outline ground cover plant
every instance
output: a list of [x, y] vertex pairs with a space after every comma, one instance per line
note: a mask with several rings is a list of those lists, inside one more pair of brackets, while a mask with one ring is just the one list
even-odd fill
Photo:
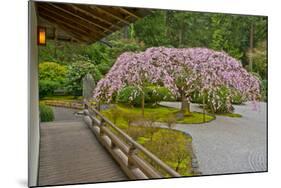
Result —
[[[163, 128], [155, 127], [154, 123], [160, 120], [163, 121], [168, 120], [165, 118], [170, 116], [168, 114], [172, 113], [177, 109], [173, 109], [164, 107], [159, 107], [160, 115], [157, 119], [154, 115], [158, 112], [153, 113], [153, 109], [148, 109], [145, 111], [145, 115], [144, 119], [140, 114], [141, 110], [140, 108], [134, 108], [126, 107], [123, 105], [116, 105], [116, 107], [101, 111], [103, 115], [116, 124], [120, 128], [123, 130], [135, 140], [141, 144], [149, 150], [167, 164], [182, 175], [187, 176], [194, 175], [191, 162], [193, 154], [191, 143], [192, 143], [192, 139], [190, 136], [178, 131], [167, 128]], [[157, 170], [162, 171], [157, 165], [152, 163], [146, 156], [141, 153], [137, 154], [152, 164]], [[168, 122], [173, 124], [177, 122], [175, 122]], [[164, 175], [168, 177], [167, 173]]]

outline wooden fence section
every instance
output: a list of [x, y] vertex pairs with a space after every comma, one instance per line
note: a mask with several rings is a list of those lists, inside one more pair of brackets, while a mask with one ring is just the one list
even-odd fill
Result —
[[61, 107], [67, 108], [78, 109], [83, 109], [83, 107], [84, 107], [82, 103], [75, 102], [69, 101], [52, 100], [51, 100], [48, 100], [44, 101], [45, 104], [50, 106]]
[[[130, 179], [143, 179], [158, 178], [162, 178], [166, 176], [175, 177], [180, 177], [181, 175], [174, 170], [145, 148], [134, 140], [105, 117], [97, 110], [86, 102], [85, 101], [84, 119], [87, 124], [91, 129], [97, 137], [97, 138], [101, 143], [109, 152], [117, 162]], [[161, 170], [158, 170], [151, 165], [145, 160], [137, 155], [140, 151], [143, 154], [148, 158], [150, 162], [157, 165]]]

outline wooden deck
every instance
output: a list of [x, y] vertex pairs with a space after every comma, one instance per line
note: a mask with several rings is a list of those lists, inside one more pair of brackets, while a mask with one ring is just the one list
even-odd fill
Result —
[[38, 184], [39, 186], [48, 185], [71, 184], [94, 182], [117, 181], [128, 179], [121, 169], [109, 154], [97, 140], [94, 135], [84, 122], [76, 120], [72, 121], [57, 121], [49, 123], [41, 123], [40, 128], [41, 132], [40, 149], [39, 173]]

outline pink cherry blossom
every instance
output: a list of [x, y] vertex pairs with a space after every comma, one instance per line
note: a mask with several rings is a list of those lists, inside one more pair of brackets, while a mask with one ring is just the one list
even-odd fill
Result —
[[146, 84], [157, 84], [162, 85], [167, 88], [176, 96], [184, 95], [188, 100], [193, 91], [206, 92], [210, 100], [210, 98], [218, 91], [221, 86], [232, 88], [241, 93], [247, 100], [254, 101], [259, 98], [260, 90], [260, 83], [258, 79], [243, 68], [241, 63], [224, 52], [220, 52], [204, 48], [174, 48], [154, 47], [152, 48], [148, 48], [146, 51], [137, 53], [130, 52], [126, 52], [120, 55], [106, 76], [98, 82], [97, 86], [94, 91], [94, 98], [99, 101], [99, 99], [110, 103], [113, 95], [127, 85], [132, 85], [142, 87]]

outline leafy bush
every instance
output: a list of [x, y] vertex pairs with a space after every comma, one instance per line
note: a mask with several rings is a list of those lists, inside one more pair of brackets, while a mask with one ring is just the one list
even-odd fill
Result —
[[[226, 98], [231, 92], [231, 96], [230, 99], [232, 104], [243, 104], [241, 103], [245, 102], [245, 97], [239, 92], [233, 89], [231, 89], [231, 90], [225, 87], [222, 87], [217, 93], [219, 98], [214, 97], [210, 97], [213, 99], [211, 100], [216, 100], [216, 103], [220, 102], [217, 100], [221, 100], [221, 104], [222, 102], [220, 109], [217, 110], [220, 112], [222, 112], [226, 110], [224, 110], [222, 109], [226, 108], [226, 107], [225, 100], [226, 102]], [[191, 96], [191, 102], [201, 104], [203, 104], [203, 95], [196, 91]], [[210, 100], [208, 101], [210, 102], [206, 101], [206, 102], [208, 106], [210, 110], [211, 108]], [[228, 112], [228, 110], [227, 109], [226, 112]], [[205, 99], [207, 100], [207, 97]]]
[[64, 86], [66, 80], [67, 68], [66, 66], [53, 62], [44, 62], [39, 64], [39, 97], [42, 98], [46, 96], [53, 95], [55, 90], [60, 88]]
[[67, 73], [67, 67], [54, 62], [44, 62], [39, 64], [39, 80], [46, 80], [58, 82], [59, 84], [63, 84], [65, 81]]
[[122, 103], [132, 105], [134, 106], [142, 104], [141, 103], [141, 91], [137, 88], [133, 86], [128, 86], [124, 88], [117, 94], [117, 95], [116, 99], [118, 103]]
[[228, 106], [229, 102], [228, 104], [227, 100], [231, 100], [229, 96], [231, 91], [226, 87], [221, 87], [218, 91], [208, 96], [206, 104], [207, 109], [214, 113], [224, 113], [233, 112], [234, 109], [232, 105], [230, 106]]
[[268, 91], [267, 84], [268, 86], [267, 80], [262, 80], [261, 85], [261, 96], [263, 101], [267, 101], [267, 95], [268, 97], [267, 89]]
[[231, 98], [231, 103], [234, 104], [238, 104], [239, 105], [243, 103], [244, 101], [245, 103], [245, 98], [240, 92], [236, 91], [231, 91], [234, 92], [233, 96]]
[[48, 96], [53, 95], [55, 89], [57, 89], [60, 85], [59, 83], [55, 81], [45, 80], [39, 80], [39, 98], [42, 98]]
[[[148, 106], [154, 106], [160, 101], [168, 101], [173, 100], [173, 96], [171, 94], [169, 90], [163, 87], [155, 86], [149, 86], [144, 88], [145, 101], [145, 105]], [[124, 87], [117, 95], [117, 97], [116, 99], [118, 103], [122, 103], [127, 104], [134, 106], [141, 106], [141, 99], [142, 93], [141, 95], [141, 90], [136, 87], [132, 86], [126, 86], [128, 87]]]
[[197, 91], [196, 91], [192, 93], [191, 96], [191, 102], [194, 103], [202, 104], [203, 102], [203, 96]]
[[41, 104], [39, 105], [40, 117], [40, 121], [42, 122], [46, 122], [53, 121], [54, 119], [54, 114], [52, 108], [43, 104]]
[[82, 80], [87, 73], [90, 73], [93, 77], [95, 81], [98, 81], [102, 76], [96, 65], [88, 59], [86, 57], [85, 60], [81, 60], [74, 62], [73, 63], [69, 65], [68, 70], [69, 68], [67, 76], [68, 77], [67, 84], [67, 89], [72, 95], [77, 96], [83, 95], [82, 94]]

